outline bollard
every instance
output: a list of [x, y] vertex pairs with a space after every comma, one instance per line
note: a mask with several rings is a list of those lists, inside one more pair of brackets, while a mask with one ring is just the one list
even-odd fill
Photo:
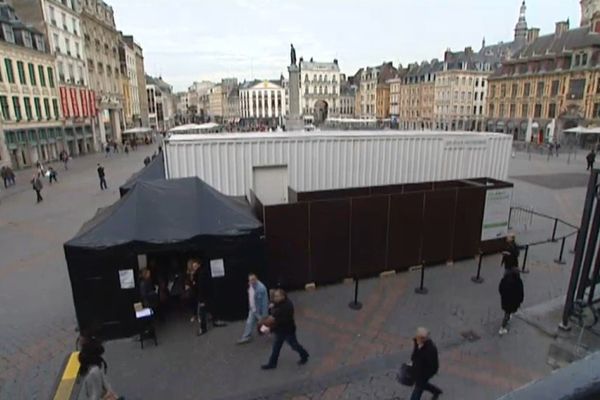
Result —
[[474, 276], [470, 279], [475, 283], [477, 283], [479, 284], [484, 282], [484, 280], [481, 276], [481, 269], [483, 257], [483, 254], [480, 250], [479, 257], [477, 272], [476, 276]]
[[553, 230], [551, 241], [554, 242], [556, 242], [556, 233], [558, 221], [558, 218], [555, 218]]
[[510, 230], [511, 228], [511, 220], [513, 209], [513, 207], [510, 207], [509, 210], [508, 227]]
[[354, 299], [353, 301], [348, 304], [349, 308], [353, 310], [360, 310], [362, 307], [362, 303], [358, 302], [358, 285], [359, 281], [357, 276], [354, 277], [355, 284]]
[[560, 249], [559, 258], [554, 260], [556, 264], [562, 265], [566, 264], [565, 260], [563, 260], [563, 254], [565, 245], [566, 237], [563, 237]]
[[427, 294], [428, 292], [427, 288], [424, 287], [424, 277], [425, 263], [422, 263], [421, 268], [420, 285], [419, 287], [415, 289], [415, 293], [420, 294]]
[[528, 255], [529, 245], [526, 245], [525, 250], [523, 261], [523, 264], [522, 268], [521, 273], [529, 273], [530, 271], [526, 269], [526, 264]]

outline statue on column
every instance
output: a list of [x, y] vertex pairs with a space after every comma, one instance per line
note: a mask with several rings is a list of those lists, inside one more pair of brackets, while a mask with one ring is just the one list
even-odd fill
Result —
[[296, 52], [294, 47], [292, 43], [291, 45], [290, 57], [291, 59], [291, 65], [296, 65]]

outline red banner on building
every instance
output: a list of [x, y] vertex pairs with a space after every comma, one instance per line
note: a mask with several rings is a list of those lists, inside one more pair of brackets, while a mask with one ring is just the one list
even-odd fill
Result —
[[74, 117], [78, 118], [81, 116], [80, 113], [78, 102], [77, 93], [77, 89], [75, 88], [70, 88], [71, 106], [73, 113]]
[[62, 112], [63, 116], [65, 119], [70, 117], [70, 114], [68, 104], [68, 99], [67, 88], [62, 86], [60, 88], [60, 97]]
[[90, 116], [88, 108], [88, 101], [87, 90], [85, 89], [80, 89], [80, 94], [82, 113], [83, 117], [88, 117]]
[[89, 108], [90, 106], [90, 115], [95, 117], [96, 115], [97, 117], [97, 112], [95, 96], [95, 92], [91, 90], [90, 90], [88, 94], [89, 94], [90, 103]]

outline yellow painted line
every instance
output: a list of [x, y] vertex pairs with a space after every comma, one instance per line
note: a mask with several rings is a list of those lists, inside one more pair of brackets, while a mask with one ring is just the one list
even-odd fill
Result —
[[69, 400], [71, 396], [76, 379], [79, 371], [80, 365], [78, 359], [79, 352], [72, 352], [63, 372], [63, 374], [53, 399], [56, 400]]

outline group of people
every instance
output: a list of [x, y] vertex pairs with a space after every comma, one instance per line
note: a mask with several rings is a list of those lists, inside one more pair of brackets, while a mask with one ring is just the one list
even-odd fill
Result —
[[15, 174], [13, 170], [8, 166], [2, 166], [0, 169], [0, 177], [2, 178], [3, 182], [5, 188], [15, 185]]

